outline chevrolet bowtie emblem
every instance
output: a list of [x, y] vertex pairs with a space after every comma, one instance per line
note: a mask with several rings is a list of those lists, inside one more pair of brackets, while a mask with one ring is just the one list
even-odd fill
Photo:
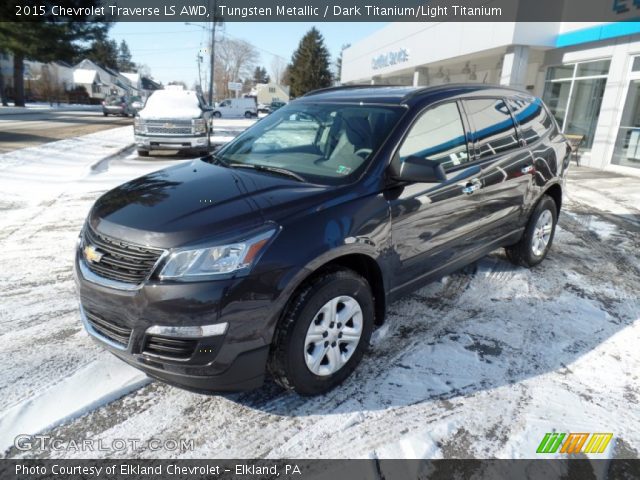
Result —
[[102, 258], [104, 254], [100, 252], [92, 245], [86, 245], [83, 250], [84, 256], [87, 261], [91, 263], [99, 263]]

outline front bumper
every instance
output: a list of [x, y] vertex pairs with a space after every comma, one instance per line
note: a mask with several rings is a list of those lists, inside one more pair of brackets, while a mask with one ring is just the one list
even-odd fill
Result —
[[[263, 302], [238, 303], [236, 293], [248, 287], [243, 282], [251, 282], [250, 278], [191, 283], [165, 283], [148, 281], [136, 289], [122, 290], [98, 284], [84, 276], [80, 267], [83, 258], [76, 254], [75, 274], [80, 300], [81, 317], [85, 328], [95, 341], [124, 361], [152, 377], [173, 385], [200, 392], [239, 391], [257, 388], [263, 383], [272, 330], [272, 320], [278, 316], [273, 301], [265, 297]], [[172, 326], [210, 325], [227, 322], [228, 327], [223, 335], [189, 339], [189, 353], [179, 358], [153, 350], [153, 340], [159, 337], [147, 334], [147, 328], [155, 325]], [[95, 322], [106, 322], [119, 331], [129, 331], [128, 340], [115, 341], [94, 325], [103, 325]], [[161, 340], [170, 342], [176, 338], [161, 336]]]
[[203, 149], [208, 147], [209, 140], [207, 135], [199, 136], [151, 136], [136, 134], [135, 139], [136, 147], [151, 150], [180, 150]]

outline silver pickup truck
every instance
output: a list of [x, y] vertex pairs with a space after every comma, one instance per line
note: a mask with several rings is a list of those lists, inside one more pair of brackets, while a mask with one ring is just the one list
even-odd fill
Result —
[[207, 155], [210, 145], [210, 120], [212, 110], [208, 107], [200, 94], [194, 91], [184, 90], [158, 90], [153, 93], [146, 102], [145, 107], [136, 115], [134, 123], [135, 142], [139, 156], [148, 156], [151, 150], [188, 150]]

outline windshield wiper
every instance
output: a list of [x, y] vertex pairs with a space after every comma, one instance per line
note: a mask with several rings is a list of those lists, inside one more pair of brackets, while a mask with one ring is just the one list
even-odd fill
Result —
[[[207, 156], [202, 158], [203, 161], [207, 161], [209, 163], [217, 164], [225, 167], [229, 167], [229, 164], [220, 157], [213, 153], [209, 153]], [[211, 161], [207, 160], [211, 157]]]
[[261, 171], [278, 174], [292, 178], [293, 178], [301, 182], [306, 182], [306, 179], [300, 175], [290, 170], [284, 168], [278, 167], [269, 166], [260, 164], [254, 164], [235, 163], [227, 165], [230, 167], [235, 168], [248, 168], [256, 170]]

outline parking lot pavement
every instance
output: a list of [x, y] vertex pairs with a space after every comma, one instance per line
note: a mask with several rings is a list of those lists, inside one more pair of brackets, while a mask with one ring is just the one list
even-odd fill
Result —
[[133, 124], [133, 118], [115, 117], [104, 117], [100, 109], [89, 109], [85, 108], [79, 109], [68, 108], [60, 109], [46, 109], [28, 109], [19, 114], [12, 110], [12, 114], [0, 114], [0, 154], [28, 147], [40, 145], [58, 140], [65, 139], [100, 131]]
[[[0, 340], [4, 345], [0, 363], [0, 450], [10, 457], [98, 457], [341, 458], [365, 457], [462, 458], [532, 458], [543, 435], [550, 431], [612, 431], [615, 437], [603, 457], [638, 457], [640, 448], [640, 413], [632, 407], [640, 401], [639, 377], [640, 367], [640, 278], [638, 205], [626, 190], [636, 179], [573, 168], [569, 178], [564, 208], [549, 259], [531, 271], [509, 264], [501, 250], [390, 305], [386, 324], [375, 332], [370, 349], [354, 376], [330, 394], [308, 399], [282, 390], [270, 382], [255, 392], [219, 396], [191, 394], [158, 382], [147, 383], [92, 342], [80, 325], [71, 264], [76, 238], [90, 206], [100, 193], [122, 181], [185, 159], [139, 159], [130, 149], [55, 192], [32, 195], [44, 183], [34, 167], [32, 183], [26, 174], [11, 194], [0, 192], [0, 305]], [[193, 441], [193, 451], [114, 450], [83, 452], [71, 450], [22, 452], [10, 446], [15, 432], [49, 434], [68, 440], [99, 439], [109, 446], [114, 439], [185, 438]], [[81, 398], [68, 398], [81, 389]]]

